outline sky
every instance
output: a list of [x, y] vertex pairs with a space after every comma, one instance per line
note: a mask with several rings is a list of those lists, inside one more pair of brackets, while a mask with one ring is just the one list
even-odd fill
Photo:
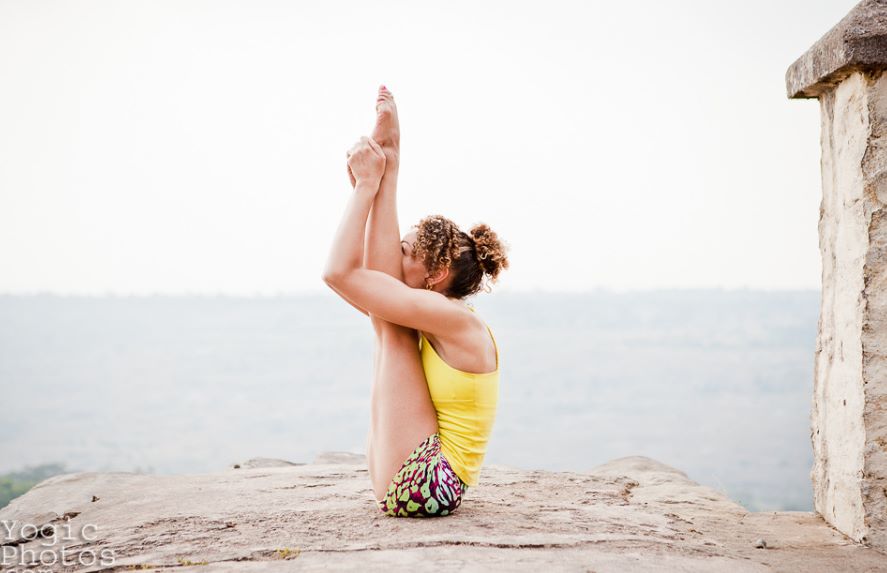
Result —
[[817, 228], [821, 195], [818, 101], [787, 99], [784, 76], [787, 68], [857, 4], [852, 1], [544, 2], [210, 1], [0, 1], [0, 293], [269, 295], [327, 291], [320, 276], [351, 191], [345, 168], [345, 151], [373, 128], [376, 90], [383, 83], [395, 94], [403, 131], [398, 203], [402, 233], [426, 215], [441, 213], [465, 229], [485, 221], [509, 247], [509, 265], [493, 292], [676, 289], [690, 288], [819, 289], [821, 274]]

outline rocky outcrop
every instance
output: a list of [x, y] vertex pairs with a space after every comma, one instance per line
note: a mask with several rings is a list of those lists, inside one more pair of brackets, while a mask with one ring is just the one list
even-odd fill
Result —
[[810, 512], [749, 512], [716, 491], [693, 482], [683, 473], [646, 457], [619, 458], [586, 473], [531, 471], [496, 465], [484, 467], [479, 486], [471, 489], [455, 514], [441, 518], [391, 518], [376, 509], [364, 458], [350, 454], [326, 453], [310, 465], [255, 459], [218, 473], [193, 475], [148, 475], [128, 473], [76, 473], [49, 478], [0, 511], [0, 521], [5, 525], [4, 566], [21, 568], [20, 558], [44, 549], [57, 556], [52, 571], [110, 571], [175, 569], [179, 571], [274, 571], [338, 569], [406, 571], [431, 561], [441, 571], [537, 570], [555, 563], [558, 570], [595, 571], [887, 571], [887, 554], [852, 542]]

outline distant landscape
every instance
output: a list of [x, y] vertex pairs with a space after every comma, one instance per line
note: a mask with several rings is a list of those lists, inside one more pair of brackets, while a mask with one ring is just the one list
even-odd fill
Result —
[[36, 467], [29, 467], [17, 472], [11, 472], [0, 476], [0, 508], [4, 507], [13, 499], [25, 493], [33, 486], [51, 476], [66, 473], [64, 466], [57, 464], [46, 464]]
[[[254, 456], [310, 462], [321, 450], [365, 451], [374, 338], [368, 320], [332, 294], [259, 298], [199, 296], [87, 297], [0, 295], [0, 381], [7, 435], [0, 445], [0, 507], [49, 475], [71, 471], [128, 471], [166, 473], [214, 472]], [[529, 469], [585, 471], [620, 456], [645, 455], [680, 469], [693, 479], [723, 492], [750, 510], [812, 510], [810, 422], [813, 364], [820, 295], [818, 291], [676, 290], [621, 293], [598, 291], [580, 294], [524, 293], [482, 294], [471, 302], [494, 332], [500, 347], [502, 368], [499, 410], [485, 462]]]

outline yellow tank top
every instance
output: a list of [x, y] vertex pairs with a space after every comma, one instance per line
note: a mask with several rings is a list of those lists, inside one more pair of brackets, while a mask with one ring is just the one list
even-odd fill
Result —
[[433, 403], [437, 411], [441, 449], [456, 474], [469, 486], [476, 486], [495, 417], [498, 398], [500, 362], [498, 347], [492, 332], [487, 326], [496, 350], [496, 370], [486, 373], [469, 373], [455, 369], [443, 361], [420, 331], [419, 346], [423, 367]]

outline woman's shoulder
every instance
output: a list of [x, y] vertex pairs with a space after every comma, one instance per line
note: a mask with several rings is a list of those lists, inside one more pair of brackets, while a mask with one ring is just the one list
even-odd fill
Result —
[[[459, 302], [462, 306], [468, 310], [467, 316], [468, 320], [463, 330], [450, 337], [437, 337], [437, 340], [432, 341], [432, 348], [438, 348], [455, 362], [465, 363], [465, 366], [472, 365], [460, 370], [489, 374], [498, 369], [499, 361], [498, 344], [493, 336], [492, 331], [473, 306]], [[478, 364], [478, 349], [482, 349], [486, 357], [482, 360], [482, 364]], [[477, 368], [482, 368], [479, 372]]]
[[452, 303], [456, 310], [463, 314], [464, 321], [458, 321], [458, 326], [447, 332], [437, 332], [432, 334], [420, 331], [420, 335], [427, 339], [432, 339], [435, 343], [439, 341], [443, 342], [446, 346], [458, 346], [467, 348], [471, 346], [470, 342], [466, 343], [474, 335], [486, 327], [486, 324], [473, 307], [460, 301], [453, 301]]

